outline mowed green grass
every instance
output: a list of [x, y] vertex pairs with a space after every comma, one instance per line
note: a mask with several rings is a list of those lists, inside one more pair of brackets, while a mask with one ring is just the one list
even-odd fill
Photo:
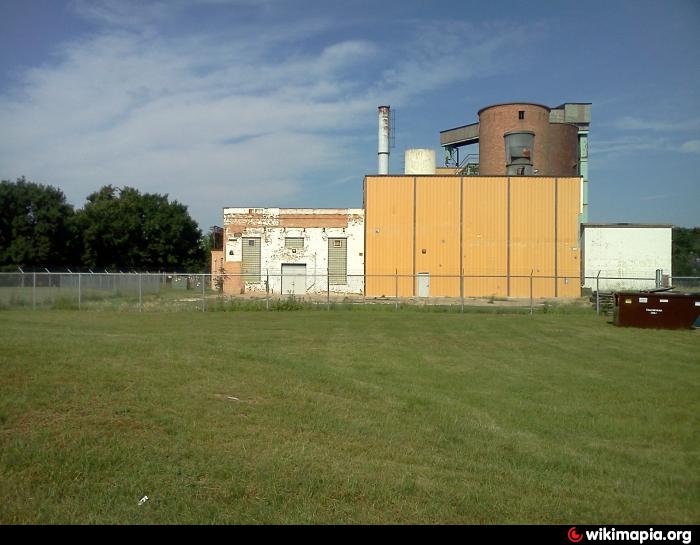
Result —
[[303, 523], [453, 523], [676, 524], [700, 522], [698, 444], [700, 332], [616, 328], [590, 311], [528, 315], [439, 313], [389, 310], [197, 313], [133, 313], [19, 310], [0, 313], [0, 523]]

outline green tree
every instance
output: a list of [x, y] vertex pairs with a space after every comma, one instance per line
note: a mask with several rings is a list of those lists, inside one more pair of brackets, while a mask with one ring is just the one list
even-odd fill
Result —
[[672, 264], [674, 276], [700, 276], [700, 227], [687, 228], [677, 227], [673, 229], [673, 249]]
[[116, 270], [160, 270], [193, 272], [205, 270], [207, 262], [203, 247], [202, 234], [196, 223], [189, 215], [187, 207], [175, 201], [169, 203], [167, 195], [141, 193], [132, 187], [116, 188], [109, 185], [88, 196], [86, 206], [77, 212], [76, 219], [81, 233], [83, 245], [82, 262], [89, 268]]
[[58, 189], [50, 186], [34, 183], [22, 177], [13, 182], [6, 180], [0, 181], [0, 267], [5, 269], [28, 268], [53, 268], [69, 266], [76, 264], [76, 234], [74, 228], [74, 211], [72, 206], [67, 203], [64, 194]]

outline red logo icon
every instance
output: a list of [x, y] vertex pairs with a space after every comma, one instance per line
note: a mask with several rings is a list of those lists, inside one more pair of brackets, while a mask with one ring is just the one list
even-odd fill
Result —
[[577, 532], [575, 527], [571, 527], [568, 532], [568, 539], [572, 542], [576, 543], [580, 542], [583, 538], [583, 535]]

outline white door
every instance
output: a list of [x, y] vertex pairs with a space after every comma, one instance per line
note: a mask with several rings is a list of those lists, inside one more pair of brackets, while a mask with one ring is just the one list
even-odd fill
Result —
[[306, 264], [282, 264], [282, 295], [290, 295], [305, 294], [306, 290]]
[[429, 297], [430, 289], [430, 278], [429, 273], [418, 273], [417, 278], [417, 293], [419, 297]]

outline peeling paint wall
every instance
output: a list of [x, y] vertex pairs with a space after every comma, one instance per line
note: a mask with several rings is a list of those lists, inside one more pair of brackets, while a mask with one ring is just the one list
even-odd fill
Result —
[[[250, 237], [261, 238], [260, 265], [261, 274], [259, 282], [243, 281], [239, 278], [224, 283], [224, 293], [265, 293], [268, 287], [265, 282], [269, 280], [269, 289], [272, 294], [282, 294], [282, 265], [301, 264], [306, 265], [305, 294], [324, 293], [330, 288], [331, 293], [347, 293], [362, 294], [364, 289], [364, 209], [224, 208], [224, 266], [227, 272], [236, 268], [240, 274], [243, 256], [242, 239]], [[328, 285], [328, 238], [347, 238], [347, 284]], [[303, 238], [304, 248], [294, 249], [285, 247], [285, 238]]]

